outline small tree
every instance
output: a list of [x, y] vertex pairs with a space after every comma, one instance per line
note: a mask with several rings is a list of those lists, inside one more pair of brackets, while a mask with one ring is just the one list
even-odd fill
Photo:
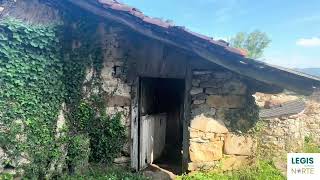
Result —
[[244, 49], [248, 51], [248, 55], [246, 55], [250, 58], [255, 58], [253, 59], [261, 58], [265, 49], [266, 48], [267, 48], [271, 41], [267, 35], [267, 34], [258, 30], [248, 33], [241, 32], [237, 33], [235, 37], [231, 38], [230, 43], [232, 47]]

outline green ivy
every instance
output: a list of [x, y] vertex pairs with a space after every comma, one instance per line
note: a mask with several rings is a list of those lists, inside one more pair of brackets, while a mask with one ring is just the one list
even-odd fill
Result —
[[60, 49], [57, 26], [39, 26], [26, 24], [16, 20], [10, 19], [5, 19], [0, 22], [0, 110], [0, 123], [5, 127], [6, 131], [0, 135], [0, 144], [13, 159], [18, 158], [22, 152], [26, 152], [27, 158], [32, 163], [26, 167], [27, 173], [31, 177], [43, 177], [47, 170], [52, 159], [58, 155], [57, 146], [55, 142], [55, 129], [57, 116], [64, 97], [64, 84], [62, 80], [63, 72]]
[[73, 113], [73, 118], [78, 121], [74, 124], [74, 127], [77, 131], [78, 132], [86, 133], [90, 131], [90, 126], [92, 122], [91, 122], [95, 117], [95, 112], [91, 105], [82, 100], [79, 105], [75, 110]]
[[92, 122], [91, 127], [89, 134], [91, 138], [91, 145], [92, 151], [90, 157], [90, 161], [98, 163], [112, 163], [112, 160], [118, 155], [119, 155], [126, 140], [125, 133], [125, 129], [121, 123], [121, 119], [122, 115], [120, 113], [112, 117], [106, 116], [102, 116], [97, 118]]
[[0, 179], [3, 180], [13, 180], [14, 179], [13, 175], [6, 173], [2, 173], [4, 174], [0, 174]]
[[[67, 145], [67, 155], [68, 169], [72, 170], [87, 154], [92, 162], [112, 162], [113, 158], [119, 155], [125, 142], [125, 128], [121, 123], [121, 114], [114, 116], [107, 115], [105, 101], [107, 93], [102, 88], [101, 72], [103, 61], [102, 47], [99, 39], [95, 36], [98, 22], [94, 16], [85, 14], [80, 19], [78, 15], [69, 15], [76, 18], [65, 20], [64, 26], [52, 25], [41, 25], [27, 24], [17, 20], [9, 19], [0, 20], [0, 130], [5, 132], [0, 134], [0, 147], [4, 149], [13, 161], [7, 163], [16, 167], [25, 169], [25, 177], [44, 179], [50, 172], [52, 163], [61, 159], [64, 155], [62, 145]], [[56, 122], [63, 102], [67, 103], [66, 112], [67, 127], [63, 137], [56, 138]], [[85, 94], [83, 90], [87, 68], [94, 68], [93, 78], [84, 85], [91, 91]], [[22, 156], [30, 162], [25, 166], [15, 165], [14, 160]], [[80, 43], [78, 47], [73, 46], [74, 39]], [[83, 140], [85, 136], [88, 141]]]
[[79, 135], [77, 135], [69, 137], [68, 150], [68, 163], [71, 169], [71, 171], [77, 174], [85, 168], [87, 168], [87, 165], [90, 153], [90, 141], [87, 135], [81, 134]]
[[[90, 143], [90, 162], [108, 163], [112, 162], [113, 158], [119, 155], [126, 140], [125, 132], [125, 128], [121, 123], [122, 116], [121, 113], [114, 116], [106, 115], [106, 106], [105, 101], [107, 93], [103, 90], [102, 85], [101, 72], [103, 65], [103, 49], [100, 37], [97, 36], [98, 22], [96, 17], [82, 12], [74, 12], [81, 16], [81, 18], [69, 19], [70, 23], [66, 23], [64, 30], [67, 38], [71, 33], [72, 35], [72, 40], [75, 40], [82, 45], [75, 47], [71, 47], [69, 46], [75, 42], [65, 41], [64, 44], [64, 62], [65, 66], [64, 70], [65, 76], [67, 94], [66, 99], [67, 105], [69, 110], [68, 119], [71, 128], [70, 132], [72, 136], [80, 133], [89, 135]], [[87, 68], [93, 69], [94, 72], [90, 80], [84, 84], [86, 73]], [[84, 93], [83, 88], [83, 84], [87, 87], [88, 92]], [[69, 151], [75, 151], [71, 147]], [[69, 16], [72, 17], [79, 17], [77, 16]], [[72, 27], [68, 25], [73, 24]]]

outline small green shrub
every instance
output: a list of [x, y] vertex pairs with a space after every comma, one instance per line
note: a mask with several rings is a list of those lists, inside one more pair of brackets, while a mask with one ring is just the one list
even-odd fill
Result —
[[243, 169], [236, 171], [231, 171], [222, 173], [212, 172], [201, 172], [190, 175], [184, 175], [177, 178], [179, 180], [284, 180], [285, 178], [278, 169], [275, 168], [275, 167], [271, 161], [259, 161], [255, 166], [246, 168], [247, 169]]
[[81, 135], [76, 135], [69, 137], [68, 156], [68, 163], [71, 169], [71, 172], [76, 173], [76, 174], [83, 170], [84, 167], [85, 169], [88, 163], [90, 152], [90, 140], [87, 135], [85, 135], [79, 134]]
[[0, 174], [0, 180], [13, 180], [14, 179], [13, 175], [5, 173], [4, 174]]
[[121, 123], [121, 119], [122, 115], [119, 113], [112, 117], [104, 115], [95, 119], [90, 126], [89, 134], [91, 139], [91, 149], [92, 149], [90, 157], [90, 162], [103, 163], [111, 163], [114, 158], [119, 155], [126, 140], [125, 131], [125, 127]]

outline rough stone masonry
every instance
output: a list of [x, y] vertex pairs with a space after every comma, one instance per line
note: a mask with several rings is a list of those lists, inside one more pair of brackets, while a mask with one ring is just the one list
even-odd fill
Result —
[[213, 169], [221, 165], [222, 170], [229, 170], [236, 169], [242, 165], [249, 164], [253, 155], [256, 144], [252, 137], [245, 135], [238, 135], [230, 129], [230, 120], [226, 117], [229, 111], [238, 109], [242, 109], [246, 106], [248, 94], [247, 87], [238, 76], [228, 71], [205, 71], [193, 70], [192, 85], [192, 89], [189, 91], [192, 98], [191, 113], [191, 120], [189, 129], [190, 135], [190, 145], [189, 149], [190, 161], [188, 168], [189, 171], [200, 170], [206, 170]]

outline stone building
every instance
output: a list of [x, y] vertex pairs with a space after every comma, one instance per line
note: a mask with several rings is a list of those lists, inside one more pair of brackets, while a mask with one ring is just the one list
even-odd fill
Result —
[[[53, 0], [46, 0], [42, 1], [32, 0], [27, 3], [50, 8], [45, 10], [55, 15], [62, 11], [82, 11], [90, 14], [97, 19], [99, 25], [95, 31], [95, 35], [103, 52], [103, 62], [101, 71], [99, 75], [102, 81], [101, 87], [106, 93], [105, 103], [107, 104], [106, 112], [111, 115], [120, 112], [125, 114], [124, 124], [128, 131], [127, 143], [123, 150], [123, 156], [116, 159], [116, 163], [130, 162], [130, 166], [137, 170], [145, 169], [149, 164], [154, 163], [160, 166], [169, 166], [179, 172], [218, 168], [221, 167], [227, 171], [244, 164], [249, 164], [255, 156], [257, 141], [250, 133], [259, 117], [259, 110], [252, 95], [257, 92], [268, 93], [278, 93], [286, 89], [308, 95], [320, 86], [320, 79], [284, 68], [277, 67], [245, 57], [244, 53], [240, 50], [230, 47], [224, 41], [217, 41], [205, 36], [191, 32], [183, 27], [175, 26], [168, 22], [146, 16], [138, 10], [112, 0], [67, 0], [62, 2]], [[86, 85], [92, 78], [95, 73], [92, 67], [88, 66], [82, 91], [88, 91]], [[26, 19], [21, 14], [30, 14], [29, 8], [21, 8], [19, 14], [12, 14], [21, 19]], [[73, 39], [73, 48], [78, 49], [83, 43]], [[17, 0], [21, 7], [26, 7], [26, 2]], [[37, 17], [43, 15], [39, 13], [31, 17]], [[1, 12], [6, 13], [5, 7]], [[14, 7], [19, 9], [19, 4]]]

